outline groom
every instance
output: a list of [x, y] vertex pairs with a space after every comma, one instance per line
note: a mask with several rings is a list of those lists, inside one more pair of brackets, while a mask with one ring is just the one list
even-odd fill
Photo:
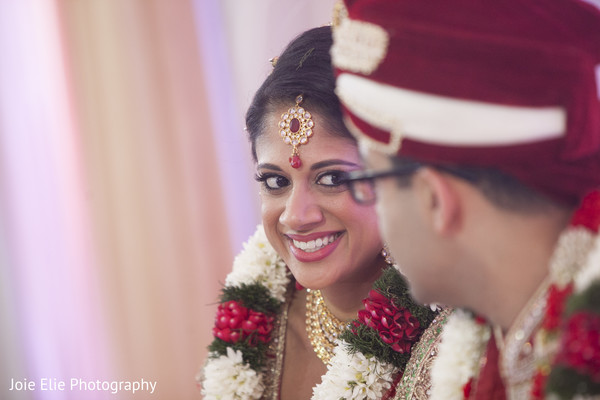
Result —
[[433, 372], [433, 398], [528, 399], [554, 395], [558, 398], [600, 395], [600, 194], [600, 12], [592, 1], [559, 0], [549, 1], [348, 0], [336, 10], [332, 57], [337, 76], [337, 90], [349, 129], [357, 138], [368, 170], [351, 173], [348, 183], [356, 202], [377, 204], [381, 230], [416, 299], [424, 303], [440, 303], [461, 308], [445, 328], [443, 345]]

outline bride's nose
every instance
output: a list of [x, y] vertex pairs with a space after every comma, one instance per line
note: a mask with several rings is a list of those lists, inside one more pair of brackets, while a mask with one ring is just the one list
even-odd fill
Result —
[[320, 205], [317, 198], [317, 194], [310, 190], [310, 188], [305, 186], [295, 186], [291, 191], [286, 201], [285, 208], [278, 221], [282, 224], [295, 231], [303, 231], [308, 230], [320, 224], [324, 218]]

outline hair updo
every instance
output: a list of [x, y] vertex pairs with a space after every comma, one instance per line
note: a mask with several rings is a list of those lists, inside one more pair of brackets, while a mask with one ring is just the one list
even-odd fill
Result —
[[[280, 109], [292, 106], [299, 94], [303, 94], [302, 106], [313, 114], [318, 113], [320, 117], [324, 119], [326, 125], [324, 129], [330, 134], [355, 140], [344, 125], [339, 101], [334, 92], [335, 83], [329, 50], [332, 44], [332, 36], [331, 27], [324, 26], [311, 29], [301, 34], [291, 41], [279, 57], [273, 70], [257, 91], [246, 114], [246, 126], [251, 144], [253, 160], [257, 161], [256, 146], [256, 141], [268, 128], [265, 123], [266, 116]], [[323, 132], [320, 126], [318, 132]]]

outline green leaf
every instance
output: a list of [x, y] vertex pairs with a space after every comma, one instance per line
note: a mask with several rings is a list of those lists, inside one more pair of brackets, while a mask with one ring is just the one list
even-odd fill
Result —
[[223, 303], [232, 300], [234, 300], [242, 304], [244, 307], [252, 309], [256, 311], [268, 314], [276, 313], [279, 309], [281, 303], [270, 295], [270, 291], [263, 285], [257, 282], [249, 284], [244, 283], [238, 286], [228, 286], [224, 287], [222, 293], [220, 301]]

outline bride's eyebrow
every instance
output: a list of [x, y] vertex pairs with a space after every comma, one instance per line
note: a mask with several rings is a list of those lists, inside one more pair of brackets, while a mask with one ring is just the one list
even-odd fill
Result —
[[362, 166], [358, 164], [353, 162], [340, 159], [333, 159], [329, 160], [326, 160], [312, 164], [310, 168], [311, 170], [315, 170], [332, 166], [337, 165], [344, 165], [354, 167], [360, 167]]
[[268, 163], [262, 163], [257, 165], [257, 169], [267, 169], [279, 171], [282, 171], [282, 169], [278, 166], [274, 164]]

